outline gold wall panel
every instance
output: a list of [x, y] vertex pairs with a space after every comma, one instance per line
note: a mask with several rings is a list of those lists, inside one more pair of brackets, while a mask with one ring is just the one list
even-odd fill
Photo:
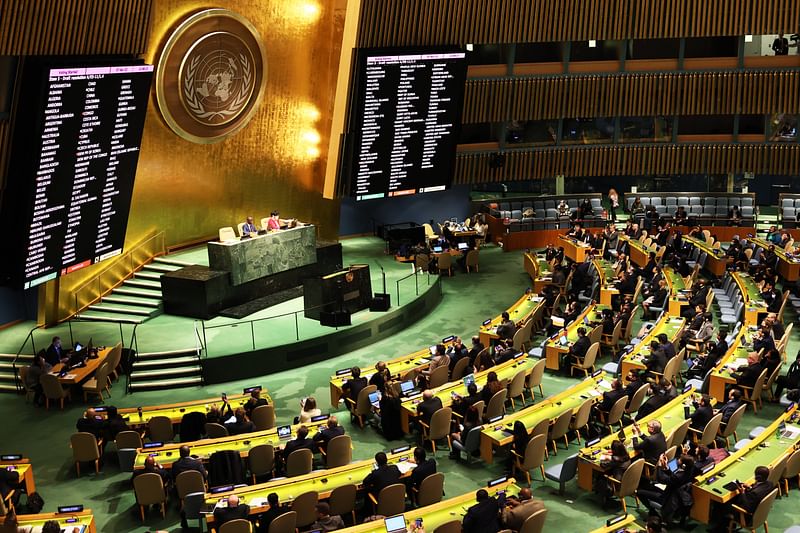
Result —
[[568, 177], [580, 177], [655, 174], [721, 174], [751, 172], [758, 174], [800, 175], [800, 146], [791, 144], [781, 145], [749, 144], [686, 144], [656, 146], [553, 147], [527, 150], [516, 150], [504, 152], [506, 158], [504, 167], [500, 169], [490, 168], [490, 161], [495, 152], [462, 152], [457, 155], [454, 184], [466, 184], [515, 181], [545, 178], [561, 175]]
[[794, 0], [363, 0], [358, 47], [478, 43], [549, 42], [588, 40], [662, 38], [730, 35], [791, 33], [796, 31], [800, 15], [800, 3]]
[[524, 78], [471, 79], [466, 82], [462, 123], [497, 122], [511, 120], [536, 120], [566, 118], [626, 116], [762, 114], [800, 112], [800, 71], [776, 70], [760, 70], [743, 72], [659, 73], [634, 73], [603, 75], [566, 75]]

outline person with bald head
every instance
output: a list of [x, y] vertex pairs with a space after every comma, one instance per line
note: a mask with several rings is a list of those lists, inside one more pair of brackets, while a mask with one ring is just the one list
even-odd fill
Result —
[[502, 510], [501, 517], [501, 523], [508, 529], [516, 531], [520, 531], [525, 520], [536, 512], [545, 508], [542, 500], [532, 498], [532, 494], [530, 488], [522, 488], [517, 497], [509, 497], [506, 501], [507, 506]]
[[432, 390], [429, 389], [424, 391], [422, 396], [423, 400], [417, 405], [417, 412], [420, 420], [429, 425], [432, 417], [435, 412], [443, 407], [442, 400], [434, 395]]
[[247, 216], [245, 222], [242, 227], [242, 236], [247, 235], [254, 235], [258, 233], [258, 229], [254, 223], [254, 220], [252, 216]]
[[88, 408], [84, 413], [83, 417], [77, 421], [76, 426], [77, 431], [90, 433], [99, 439], [103, 434], [106, 424], [102, 417], [98, 416], [94, 408]]
[[144, 462], [144, 468], [140, 470], [135, 470], [132, 477], [133, 480], [139, 475], [147, 473], [154, 473], [160, 476], [165, 487], [169, 486], [170, 479], [169, 474], [156, 460], [154, 456], [151, 455], [146, 458]]
[[248, 505], [239, 502], [239, 497], [232, 493], [227, 499], [227, 505], [224, 507], [220, 507], [214, 510], [214, 527], [218, 532], [224, 523], [239, 519], [243, 519], [247, 520], [249, 515], [250, 510]]
[[337, 416], [330, 416], [325, 426], [320, 428], [316, 435], [314, 435], [313, 439], [317, 448], [326, 450], [329, 443], [333, 438], [345, 434], [345, 429], [339, 425]]
[[182, 445], [179, 450], [180, 458], [173, 463], [171, 471], [173, 479], [175, 482], [180, 474], [186, 471], [194, 470], [200, 472], [204, 478], [207, 478], [207, 472], [204, 466], [200, 460], [191, 456], [189, 446], [185, 445]]

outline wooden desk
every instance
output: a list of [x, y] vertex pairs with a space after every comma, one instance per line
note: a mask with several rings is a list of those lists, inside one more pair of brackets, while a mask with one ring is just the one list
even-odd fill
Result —
[[626, 235], [621, 234], [619, 239], [628, 243], [628, 254], [631, 261], [638, 266], [643, 267], [648, 263], [650, 252], [657, 252], [657, 249], [654, 245], [649, 247], [637, 239], [633, 239]]
[[0, 468], [6, 468], [11, 467], [18, 472], [20, 481], [23, 482], [26, 494], [30, 494], [36, 491], [35, 483], [34, 479], [33, 468], [28, 457], [11, 461], [0, 461]]
[[[73, 531], [89, 533], [96, 533], [96, 524], [91, 510], [84, 510], [77, 513], [46, 513], [23, 515], [17, 515], [18, 529], [18, 533], [27, 533], [35, 528], [41, 528], [48, 520], [54, 520], [58, 522], [62, 529], [68, 533], [73, 533]], [[4, 523], [5, 517], [0, 517], [0, 524]]]
[[532, 252], [527, 252], [523, 254], [523, 266], [525, 270], [529, 275], [533, 284], [532, 289], [534, 293], [539, 294], [545, 286], [552, 284], [552, 273], [549, 264]]
[[591, 249], [589, 245], [585, 243], [577, 241], [565, 235], [561, 234], [558, 241], [557, 245], [563, 247], [565, 256], [573, 261], [580, 263], [585, 261], [587, 252]]
[[672, 316], [681, 316], [682, 311], [684, 306], [688, 305], [688, 297], [681, 292], [686, 289], [685, 281], [682, 276], [671, 267], [666, 266], [662, 270], [663, 274], [668, 286], [668, 290], [670, 295], [669, 299], [668, 314]]
[[[234, 494], [239, 495], [240, 501], [249, 505], [251, 515], [262, 513], [268, 509], [267, 496], [273, 492], [277, 493], [282, 503], [291, 503], [297, 496], [310, 491], [314, 491], [318, 493], [320, 499], [326, 499], [335, 488], [352, 484], [361, 489], [364, 478], [373, 470], [374, 459], [354, 462], [344, 466], [330, 469], [316, 470], [301, 476], [277, 479], [267, 482], [235, 489], [231, 491], [212, 495], [207, 493], [205, 497], [206, 504], [214, 505], [221, 501], [226, 500], [229, 495]], [[402, 478], [408, 477], [410, 470], [414, 465], [410, 461], [413, 457], [413, 447], [409, 447], [407, 451], [387, 454], [390, 464], [396, 464], [401, 470]], [[208, 514], [207, 523], [212, 527], [214, 521], [213, 514]], [[379, 521], [382, 527], [384, 521]]]
[[[774, 250], [778, 258], [777, 272], [788, 281], [796, 281], [800, 276], [800, 258], [788, 257], [785, 250], [776, 245]], [[766, 250], [771, 244], [764, 239], [758, 238], [748, 238], [749, 241], [757, 245], [762, 247]]]
[[725, 485], [737, 479], [745, 483], [752, 483], [755, 468], [759, 466], [773, 467], [800, 447], [800, 432], [793, 438], [786, 438], [780, 435], [782, 424], [789, 424], [800, 429], [797, 425], [797, 406], [796, 405], [779, 417], [758, 436], [741, 449], [735, 452], [716, 465], [714, 469], [698, 477], [692, 487], [694, 502], [691, 512], [691, 518], [707, 524], [710, 518], [711, 502], [726, 503], [735, 497], [739, 492], [726, 489]]
[[611, 385], [604, 372], [593, 378], [591, 376], [555, 395], [549, 397], [538, 403], [505, 416], [500, 424], [485, 424], [481, 431], [480, 449], [482, 459], [490, 465], [493, 461], [494, 448], [510, 445], [513, 440], [513, 427], [516, 421], [521, 421], [530, 432], [544, 419], [552, 421], [568, 410], [576, 412], [586, 399], [593, 398], [596, 402], [601, 400], [603, 392], [611, 389]]
[[[604, 306], [593, 304], [589, 304], [573, 323], [569, 324], [566, 328], [567, 337], [569, 344], [565, 345], [561, 345], [559, 341], [560, 332], [552, 337], [549, 338], [545, 346], [546, 368], [555, 371], [559, 371], [561, 357], [568, 353], [570, 345], [576, 341], [578, 336], [577, 331], [578, 327], [586, 327], [587, 331], [587, 336], [590, 332], [588, 328], [593, 327], [601, 322], [602, 318], [601, 313], [608, 306]], [[586, 326], [584, 321], [587, 316], [592, 326]]]
[[685, 319], [664, 314], [636, 347], [622, 358], [620, 375], [624, 382], [629, 370], [644, 371], [646, 367], [643, 360], [650, 355], [650, 342], [662, 333], [666, 334], [674, 344], [681, 334], [686, 323]]
[[[507, 309], [510, 319], [514, 322], [517, 327], [521, 327], [536, 311], [540, 307], [544, 305], [544, 299], [535, 293], [524, 294], [511, 306]], [[483, 345], [488, 347], [492, 341], [499, 338], [496, 332], [497, 327], [502, 323], [502, 315], [497, 315], [488, 325], [481, 325], [479, 332], [480, 340]]]
[[760, 324], [760, 318], [768, 313], [767, 308], [768, 304], [762, 299], [760, 290], [753, 279], [749, 274], [740, 272], [733, 272], [732, 275], [736, 284], [737, 284], [745, 302], [744, 311], [744, 325], [756, 325]]
[[725, 255], [725, 251], [720, 249], [715, 249], [704, 240], [687, 236], [682, 237], [683, 242], [688, 243], [697, 248], [702, 252], [707, 252], [707, 258], [705, 268], [713, 274], [718, 277], [722, 276], [725, 272], [728, 264], [731, 260]]
[[[410, 510], [404, 513], [407, 527], [417, 518], [423, 518], [425, 531], [431, 532], [440, 526], [451, 521], [461, 522], [468, 509], [476, 504], [475, 489], [458, 496], [431, 505]], [[383, 520], [376, 520], [339, 530], [344, 533], [385, 533], [386, 529]], [[499, 491], [505, 490], [508, 496], [517, 495], [520, 490], [513, 478], [493, 487], [484, 487], [490, 496], [495, 497]]]
[[612, 297], [619, 294], [619, 291], [614, 284], [616, 280], [613, 266], [606, 259], [594, 259], [593, 264], [599, 276], [600, 298], [600, 304], [611, 307]]
[[[410, 370], [423, 370], [428, 368], [432, 356], [429, 345], [410, 354], [404, 355], [397, 358], [386, 361], [387, 368], [392, 376], [399, 376]], [[348, 368], [347, 372], [337, 375], [331, 377], [329, 385], [331, 406], [337, 409], [342, 396], [344, 383], [352, 377]], [[374, 367], [362, 370], [361, 376], [369, 380], [375, 372]], [[441, 340], [441, 343], [447, 348], [452, 347], [455, 337], [448, 337]]]
[[[150, 455], [154, 455], [157, 462], [166, 469], [170, 469], [173, 462], [179, 459], [179, 450], [181, 446], [186, 445], [190, 447], [192, 455], [197, 455], [202, 461], [208, 461], [213, 453], [219, 451], [236, 451], [245, 459], [249, 454], [249, 449], [262, 444], [270, 444], [277, 450], [282, 448], [290, 439], [282, 440], [278, 438], [277, 427], [273, 429], [211, 439], [204, 439], [197, 441], [167, 444], [163, 446], [154, 448], [138, 448], [134, 464], [134, 470], [144, 469], [144, 460]], [[301, 425], [305, 425], [309, 431], [309, 436], [314, 436], [318, 427], [326, 424], [326, 419], [318, 422], [292, 425], [292, 439], [296, 437], [297, 431]]]
[[[476, 384], [479, 390], [486, 384], [488, 374], [494, 371], [500, 381], [506, 380], [510, 381], [519, 371], [524, 370], [529, 372], [538, 360], [523, 355], [517, 359], [509, 361], [474, 375]], [[432, 390], [434, 395], [440, 399], [444, 408], [452, 404], [452, 393], [456, 393], [462, 396], [468, 395], [464, 382], [460, 380], [453, 382], [449, 382]], [[401, 404], [401, 427], [405, 433], [410, 433], [410, 420], [417, 418], [417, 406], [422, 400], [422, 395], [411, 398], [404, 399]]]
[[[212, 404], [222, 405], [221, 397], [183, 402], [143, 407], [140, 415], [137, 407], [119, 409], [118, 414], [127, 419], [127, 423], [130, 427], [138, 428], [147, 426], [152, 418], [159, 416], [166, 416], [175, 424], [180, 423], [183, 416], [188, 413], [193, 412], [206, 413]], [[228, 401], [233, 409], [245, 404], [252, 395], [243, 393], [228, 396]], [[262, 389], [260, 396], [272, 404], [273, 402], [267, 391]], [[105, 417], [107, 412], [103, 411], [97, 414]]]
[[725, 392], [726, 386], [735, 384], [736, 382], [732, 375], [732, 370], [741, 365], [746, 365], [748, 355], [752, 349], [752, 336], [756, 330], [743, 326], [734, 341], [729, 348], [725, 356], [719, 361], [709, 377], [709, 395], [714, 398], [719, 402], [724, 402], [727, 400]]
[[[618, 438], [618, 432], [614, 432], [601, 440], [598, 444], [580, 450], [578, 464], [578, 486], [584, 490], [592, 491], [594, 472], [604, 472], [600, 459], [604, 451], [610, 450], [611, 443]], [[646, 433], [646, 424], [652, 420], [658, 420], [662, 425], [662, 431], [666, 435], [685, 422], [684, 411], [684, 404], [690, 401], [695, 391], [691, 390], [678, 396], [665, 405], [638, 421], [639, 427]], [[639, 454], [633, 449], [632, 440], [633, 433], [632, 424], [623, 429], [626, 438], [625, 442], [632, 459]]]
[[[67, 374], [59, 378], [59, 382], [63, 385], [77, 385], [90, 378], [101, 364], [107, 357], [114, 347], [107, 347], [98, 350], [98, 357], [87, 359], [85, 366], [77, 368], [70, 369]], [[54, 375], [58, 374], [64, 366], [61, 362], [53, 367], [50, 373]]]
[[640, 525], [636, 523], [634, 515], [628, 514], [623, 519], [608, 526], [604, 526], [594, 530], [590, 533], [615, 533], [623, 529], [627, 531], [646, 531], [646, 529]]

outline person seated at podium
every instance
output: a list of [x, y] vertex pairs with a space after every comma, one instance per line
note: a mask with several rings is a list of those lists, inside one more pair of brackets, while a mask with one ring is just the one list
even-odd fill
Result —
[[270, 231], [276, 231], [282, 229], [282, 226], [278, 211], [272, 211], [269, 218], [267, 222], [267, 228], [264, 228]]
[[255, 226], [253, 216], [248, 216], [245, 222], [242, 227], [242, 236], [249, 235], [254, 235], [258, 233], [258, 228]]

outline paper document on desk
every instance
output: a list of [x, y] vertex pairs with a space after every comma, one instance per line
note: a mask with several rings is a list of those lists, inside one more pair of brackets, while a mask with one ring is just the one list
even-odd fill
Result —
[[397, 469], [401, 472], [401, 476], [407, 473], [417, 466], [415, 464], [408, 461], [402, 461], [397, 463], [396, 462]]
[[792, 425], [787, 425], [781, 433], [781, 437], [791, 440], [793, 440], [800, 436], [800, 427]]
[[742, 366], [747, 366], [748, 362], [747, 358], [737, 358], [733, 361], [732, 365], [734, 368], [738, 368]]
[[595, 397], [600, 396], [602, 393], [595, 389], [590, 389], [588, 392], [590, 396]]

